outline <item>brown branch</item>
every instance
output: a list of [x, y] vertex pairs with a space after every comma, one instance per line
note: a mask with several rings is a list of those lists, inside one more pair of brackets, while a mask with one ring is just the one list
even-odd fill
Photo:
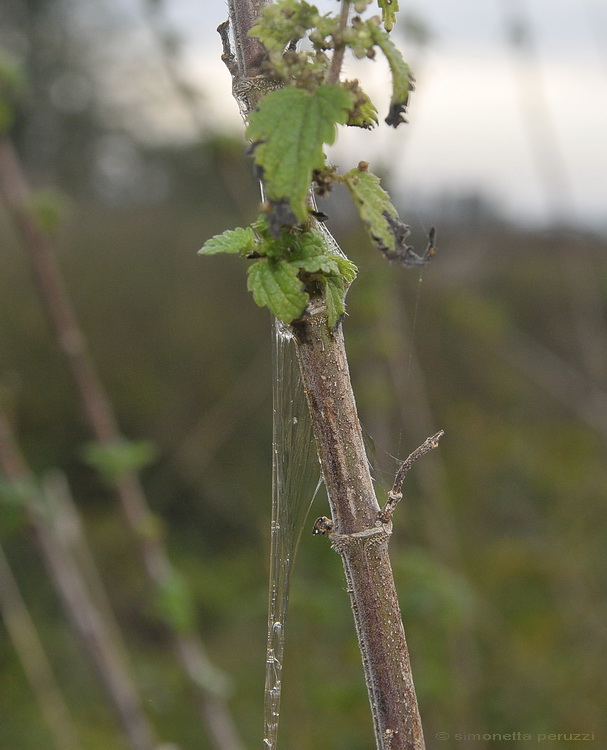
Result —
[[424, 750], [422, 727], [412, 677], [407, 645], [388, 552], [391, 524], [378, 521], [380, 510], [374, 491], [350, 379], [341, 325], [330, 332], [323, 301], [317, 299], [310, 304], [307, 315], [292, 325], [300, 367], [333, 519], [329, 534], [333, 546], [342, 557], [353, 611], [373, 717], [377, 750]]
[[263, 46], [258, 40], [247, 35], [264, 7], [270, 0], [228, 0], [229, 18], [230, 26], [234, 38], [235, 54], [238, 76], [242, 78], [251, 78], [262, 74], [261, 68], [265, 54]]

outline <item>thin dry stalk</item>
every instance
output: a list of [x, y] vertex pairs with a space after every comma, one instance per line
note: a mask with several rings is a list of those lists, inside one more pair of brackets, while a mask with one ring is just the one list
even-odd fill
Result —
[[0, 546], [0, 608], [5, 626], [37, 701], [42, 716], [49, 730], [54, 747], [58, 750], [82, 750], [77, 731], [59, 685], [56, 680], [26, 604], [21, 594], [4, 552]]
[[[117, 715], [132, 750], [154, 750], [156, 743], [153, 730], [142, 708], [138, 693], [126, 664], [125, 651], [116, 640], [116, 633], [106, 626], [106, 620], [91, 597], [78, 567], [66, 548], [49, 512], [49, 505], [43, 497], [32, 495], [26, 502], [27, 517], [33, 530], [49, 574], [61, 599], [63, 607], [74, 629], [79, 635], [95, 666]], [[6, 476], [10, 481], [34, 485], [31, 473], [17, 447], [9, 425], [4, 415], [0, 412], [0, 463]]]
[[[0, 194], [22, 238], [39, 292], [58, 343], [65, 357], [76, 386], [93, 435], [100, 443], [115, 443], [122, 438], [112, 406], [98, 375], [63, 283], [59, 267], [49, 241], [37, 226], [29, 209], [32, 204], [31, 193], [18, 157], [9, 139], [5, 137], [0, 140]], [[204, 727], [208, 730], [216, 750], [243, 750], [243, 744], [222, 692], [225, 680], [218, 679], [220, 671], [211, 664], [202, 642], [196, 633], [182, 633], [167, 624], [177, 658], [196, 691], [199, 709]], [[137, 473], [129, 472], [116, 481], [115, 488], [125, 516], [135, 535], [146, 572], [153, 583], [160, 588], [171, 576], [171, 565], [164, 543], [160, 538], [144, 533], [152, 516]]]

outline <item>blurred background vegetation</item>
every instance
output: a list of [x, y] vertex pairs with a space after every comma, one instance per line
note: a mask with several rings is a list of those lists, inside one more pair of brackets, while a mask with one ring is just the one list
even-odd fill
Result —
[[[0, 14], [3, 62], [0, 93], [13, 116], [8, 128], [34, 190], [34, 213], [57, 254], [67, 289], [125, 437], [154, 444], [154, 459], [142, 470], [142, 483], [156, 522], [150, 534], [165, 543], [176, 573], [162, 600], [149, 582], [114, 492], [82, 457], [92, 438], [64, 360], [45, 317], [20, 236], [6, 207], [0, 207], [0, 406], [37, 483], [19, 492], [6, 469], [0, 499], [0, 542], [73, 721], [80, 748], [130, 748], [58, 594], [40, 545], [40, 514], [31, 511], [33, 499], [66, 479], [128, 650], [128, 663], [147, 719], [165, 748], [218, 748], [197, 716], [195, 695], [171, 649], [170, 629], [197, 632], [227, 683], [226, 700], [245, 747], [259, 746], [261, 737], [271, 482], [271, 320], [248, 297], [243, 266], [230, 258], [199, 259], [195, 252], [209, 236], [254, 218], [258, 193], [241, 140], [212, 131], [212, 104], [174, 74], [178, 42], [161, 23], [158, 3], [148, 3], [145, 18], [155, 31], [164, 77], [142, 59], [137, 80], [112, 57], [113, 35], [122, 21], [109, 5], [91, 19], [69, 1], [8, 0]], [[439, 255], [421, 274], [389, 266], [372, 252], [338, 193], [327, 206], [333, 232], [362, 271], [351, 291], [345, 328], [354, 384], [380, 493], [389, 487], [399, 461], [430, 434], [444, 428], [442, 446], [419, 463], [407, 480], [407, 498], [397, 515], [392, 554], [429, 749], [440, 731], [452, 735], [440, 748], [494, 747], [497, 743], [456, 741], [455, 732], [594, 732], [597, 742], [607, 736], [606, 460], [607, 456], [607, 262], [605, 237], [560, 225], [534, 232], [508, 224], [476, 195], [424, 206], [412, 220], [420, 247], [431, 222], [439, 227]], [[373, 745], [366, 693], [339, 559], [323, 540], [304, 533], [292, 592], [281, 731], [284, 747], [365, 750]], [[10, 576], [2, 563], [3, 623], [0, 627], [0, 749], [36, 750], [56, 745], [8, 627]], [[176, 98], [199, 125], [200, 138], [161, 143], [148, 128], [144, 109], [162, 108], [167, 96]], [[193, 612], [179, 602], [182, 582], [192, 589]], [[313, 516], [327, 512], [323, 500], [316, 500]]]

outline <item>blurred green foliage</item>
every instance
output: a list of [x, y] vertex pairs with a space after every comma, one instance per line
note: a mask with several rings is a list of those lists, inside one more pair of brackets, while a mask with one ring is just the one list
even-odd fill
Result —
[[[439, 255], [422, 273], [392, 267], [373, 252], [339, 203], [334, 211], [336, 235], [361, 272], [349, 293], [345, 330], [361, 417], [369, 436], [379, 495], [389, 489], [398, 461], [440, 427], [446, 431], [440, 447], [417, 464], [405, 482], [405, 499], [396, 513], [393, 560], [429, 748], [438, 732], [593, 732], [607, 736], [606, 618], [607, 612], [606, 428], [602, 411], [607, 372], [599, 368], [607, 309], [607, 257], [604, 239], [562, 230], [537, 234], [506, 226], [491, 216], [466, 215], [456, 224], [438, 210]], [[151, 147], [100, 121], [93, 109], [67, 115], [53, 111], [44, 94], [55, 61], [43, 68], [39, 46], [28, 64], [33, 95], [17, 113], [12, 131], [34, 183], [62, 189], [72, 205], [54, 240], [69, 291], [128, 440], [149, 441], [158, 448], [155, 460], [143, 469], [143, 481], [178, 571], [155, 603], [111, 491], [81, 458], [89, 437], [71, 383], [43, 315], [16, 233], [0, 208], [0, 348], [2, 400], [36, 475], [58, 466], [67, 474], [132, 657], [143, 702], [162, 738], [186, 748], [211, 747], [197, 721], [194, 700], [173, 659], [159, 613], [187, 629], [194, 622], [216, 665], [232, 678], [231, 708], [248, 746], [259, 745], [262, 721], [271, 476], [271, 364], [269, 316], [251, 303], [241, 265], [228, 258], [197, 258], [202, 241], [230, 226], [251, 220], [256, 212], [257, 189], [240, 141], [213, 135], [194, 145]], [[284, 666], [283, 747], [367, 750], [373, 742], [361, 667], [339, 559], [323, 540], [303, 533], [294, 583]], [[16, 520], [14, 495], [2, 493], [0, 537], [87, 748], [125, 747], [90, 664], [71, 632], [28, 530]], [[49, 736], [5, 630], [0, 625], [0, 750], [34, 750], [49, 746]], [[133, 156], [133, 183], [100, 172], [99, 153]], [[30, 135], [34, 115], [54, 133], [46, 151]], [[184, 605], [182, 586], [193, 590], [195, 611]], [[453, 739], [439, 743], [445, 750], [467, 747]], [[326, 503], [317, 497], [312, 515], [326, 513]], [[76, 132], [68, 158], [63, 138]]]
[[82, 457], [85, 462], [98, 471], [105, 480], [111, 484], [126, 474], [140, 471], [152, 462], [156, 454], [154, 446], [148, 441], [130, 442], [123, 439], [110, 443], [89, 443], [84, 445], [82, 449]]

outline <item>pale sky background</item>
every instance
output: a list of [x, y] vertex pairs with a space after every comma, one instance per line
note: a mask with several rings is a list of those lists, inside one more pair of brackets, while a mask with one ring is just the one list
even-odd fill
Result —
[[[346, 170], [363, 158], [380, 168], [390, 167], [392, 185], [398, 189], [401, 201], [420, 203], [448, 194], [454, 197], [477, 194], [492, 203], [500, 213], [515, 221], [543, 225], [555, 219], [579, 226], [607, 232], [607, 0], [401, 0], [401, 14], [413, 14], [426, 24], [433, 37], [425, 48], [406, 40], [398, 24], [393, 33], [406, 59], [412, 64], [417, 83], [409, 110], [409, 124], [395, 131], [384, 124], [370, 132], [344, 131], [330, 157]], [[205, 94], [204, 117], [220, 129], [242, 134], [242, 123], [230, 94], [230, 78], [220, 58], [221, 46], [215, 27], [228, 16], [225, 0], [165, 0], [163, 16], [185, 41], [181, 57], [183, 74]], [[380, 62], [364, 65], [370, 70], [363, 78], [385, 115], [390, 71]], [[166, 108], [156, 110], [159, 130], [176, 138], [184, 137], [192, 126]], [[508, 40], [508, 23], [515, 16], [523, 22], [534, 52], [530, 56], [515, 50]], [[134, 32], [142, 5], [136, 0], [121, 0], [123, 12], [130, 14]], [[338, 4], [332, 0], [321, 0], [316, 4], [326, 11]], [[345, 73], [359, 76], [354, 63], [347, 64]]]

